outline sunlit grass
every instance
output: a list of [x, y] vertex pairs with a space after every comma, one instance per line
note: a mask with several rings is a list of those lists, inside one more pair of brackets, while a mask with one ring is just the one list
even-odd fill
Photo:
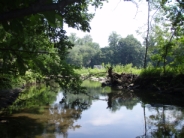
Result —
[[[89, 68], [87, 68], [75, 69], [75, 72], [80, 75], [85, 75], [83, 76], [92, 75], [98, 77], [103, 76], [101, 77], [106, 76], [107, 76], [108, 67], [110, 67], [110, 65], [108, 64], [103, 66], [105, 67], [101, 69], [93, 68], [95, 69]], [[132, 64], [129, 64], [125, 65], [114, 65], [113, 68], [113, 72], [120, 73], [118, 74], [125, 73], [130, 73], [139, 75], [141, 71], [141, 69], [136, 68], [138, 67], [133, 67], [133, 65]]]
[[174, 67], [166, 66], [165, 71], [165, 73], [163, 67], [155, 68], [157, 67], [149, 67], [145, 69], [142, 69], [141, 73], [140, 71], [140, 76], [143, 77], [154, 77], [169, 76], [175, 76], [179, 74], [182, 74], [177, 67]]
[[75, 69], [75, 73], [80, 74], [78, 75], [89, 76], [87, 75], [100, 76], [98, 77], [102, 76], [106, 76], [106, 69], [105, 68], [101, 69], [93, 68], [95, 69], [89, 68], [82, 68], [80, 69]]
[[[120, 65], [114, 65], [113, 68], [113, 72], [120, 73], [118, 74], [125, 73], [129, 73], [142, 76], [143, 77], [159, 77], [164, 75], [165, 76], [175, 76], [179, 74], [184, 74], [184, 72], [181, 68], [180, 66], [174, 67], [166, 66], [165, 70], [165, 74], [163, 67], [147, 67], [146, 69], [134, 67], [133, 66], [132, 64], [122, 65], [118, 64]], [[89, 76], [102, 77], [100, 76], [104, 77], [107, 76], [107, 71], [109, 66], [110, 68], [110, 64], [106, 65], [105, 64], [103, 69], [99, 69], [95, 68], [96, 69], [89, 68], [85, 68], [77, 69], [74, 71], [78, 74], [85, 76]]]
[[123, 73], [128, 73], [135, 74], [139, 75], [141, 71], [141, 69], [136, 68], [138, 67], [133, 67], [133, 65], [132, 64], [129, 64], [125, 65], [116, 65], [113, 67], [113, 71], [120, 74]]
[[97, 82], [98, 81], [93, 81], [85, 80], [84, 82], [83, 80], [82, 86], [87, 87], [93, 87], [91, 88], [101, 87], [101, 83]]

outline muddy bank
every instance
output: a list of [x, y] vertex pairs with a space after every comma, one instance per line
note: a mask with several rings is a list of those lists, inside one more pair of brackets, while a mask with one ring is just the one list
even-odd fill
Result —
[[133, 74], [127, 74], [123, 73], [119, 74], [112, 71], [112, 68], [109, 68], [107, 78], [105, 82], [102, 82], [102, 86], [109, 86], [113, 88], [120, 89], [140, 90], [152, 91], [161, 93], [168, 94], [184, 96], [184, 75], [182, 74], [175, 76], [162, 76], [156, 77], [150, 76], [152, 77], [146, 76], [148, 77], [143, 77]]
[[[144, 104], [149, 104], [153, 106], [157, 106], [159, 104], [165, 105], [169, 105], [184, 106], [184, 75], [181, 74], [176, 76], [158, 76], [160, 77], [152, 76], [143, 77], [136, 75], [132, 74], [128, 74], [122, 73], [120, 74], [113, 72], [110, 71], [111, 74], [108, 74], [107, 78], [105, 82], [102, 82], [102, 86], [105, 87], [105, 86], [109, 86], [113, 89], [118, 89], [122, 91], [121, 93], [127, 92], [137, 97], [139, 97]], [[117, 93], [113, 93], [114, 97], [116, 97], [120, 95]], [[124, 94], [123, 97], [124, 99]]]
[[141, 101], [145, 104], [149, 104], [154, 107], [158, 106], [159, 105], [173, 105], [181, 107], [184, 107], [184, 96], [176, 94], [162, 93], [154, 91], [142, 90], [136, 90], [135, 92], [134, 90], [134, 95], [140, 98]]
[[156, 91], [162, 93], [178, 95], [184, 95], [184, 75], [182, 74], [175, 76], [168, 76], [152, 77], [139, 77], [135, 80], [134, 84], [137, 85], [139, 85], [139, 89], [149, 90]]

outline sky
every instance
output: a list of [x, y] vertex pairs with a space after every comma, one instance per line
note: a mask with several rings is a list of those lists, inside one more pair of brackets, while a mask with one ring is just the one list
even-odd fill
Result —
[[64, 28], [64, 30], [66, 30], [68, 36], [72, 33], [76, 33], [77, 37], [81, 38], [85, 35], [88, 34], [92, 36], [93, 42], [99, 43], [100, 47], [103, 47], [108, 46], [108, 38], [110, 34], [114, 31], [122, 37], [124, 38], [128, 35], [133, 34], [135, 38], [137, 38], [142, 44], [144, 35], [136, 33], [136, 30], [139, 30], [141, 32], [146, 32], [147, 12], [147, 5], [146, 0], [144, 0], [141, 2], [128, 1], [120, 0], [109, 0], [109, 3], [105, 2], [102, 8], [98, 9], [90, 8], [90, 12], [95, 12], [95, 16], [94, 17], [90, 23], [91, 29], [90, 33], [86, 33], [78, 30], [77, 29], [69, 28], [65, 23]]

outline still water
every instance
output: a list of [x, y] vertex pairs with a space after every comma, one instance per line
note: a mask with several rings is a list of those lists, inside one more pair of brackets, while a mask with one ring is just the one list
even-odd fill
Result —
[[88, 94], [72, 95], [74, 94], [64, 93], [61, 91], [58, 93], [54, 93], [52, 89], [48, 89], [44, 87], [39, 88], [35, 87], [21, 95], [15, 103], [7, 109], [1, 110], [0, 115], [1, 122], [0, 125], [0, 138], [95, 138], [145, 138], [149, 137], [160, 138], [164, 137], [171, 138], [184, 138], [184, 108], [179, 106], [159, 103], [151, 103], [147, 102], [145, 103], [133, 92], [113, 90], [109, 88], [101, 88], [99, 83], [93, 82], [87, 82], [83, 85], [87, 86], [87, 90]]

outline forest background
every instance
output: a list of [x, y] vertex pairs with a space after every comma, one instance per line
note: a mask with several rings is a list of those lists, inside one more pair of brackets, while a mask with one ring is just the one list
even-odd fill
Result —
[[[95, 8], [99, 8], [103, 6], [104, 1], [94, 0], [84, 1], [86, 0], [72, 0], [66, 1], [54, 0], [48, 0], [44, 1], [40, 0], [31, 0], [27, 1], [21, 0], [16, 0], [14, 1], [8, 0], [0, 2], [0, 55], [1, 89], [12, 87], [12, 82], [17, 83], [22, 81], [22, 78], [26, 83], [33, 79], [37, 82], [44, 80], [47, 81], [53, 80], [59, 84], [64, 89], [73, 89], [74, 92], [78, 91], [81, 82], [80, 77], [74, 70], [79, 67], [88, 67], [93, 68], [94, 65], [103, 65], [110, 64], [111, 66], [118, 65], [125, 65], [130, 64], [134, 67], [139, 68], [143, 68], [152, 67], [161, 69], [159, 73], [164, 75], [167, 71], [171, 71], [177, 74], [182, 74], [184, 66], [184, 48], [183, 26], [184, 12], [184, 4], [182, 0], [173, 1], [167, 0], [147, 1], [148, 12], [147, 27], [146, 32], [141, 32], [145, 34], [143, 45], [131, 34], [124, 38], [115, 32], [112, 32], [109, 36], [108, 41], [109, 43], [107, 47], [100, 48], [99, 44], [94, 42], [90, 35], [87, 35], [82, 38], [77, 37], [76, 34], [71, 34], [66, 37], [66, 32], [63, 28], [63, 23], [68, 24], [68, 26], [84, 31], [90, 32], [90, 22], [95, 15], [93, 13], [89, 13], [89, 6], [94, 6]], [[128, 1], [136, 4], [139, 2], [133, 1]]]

